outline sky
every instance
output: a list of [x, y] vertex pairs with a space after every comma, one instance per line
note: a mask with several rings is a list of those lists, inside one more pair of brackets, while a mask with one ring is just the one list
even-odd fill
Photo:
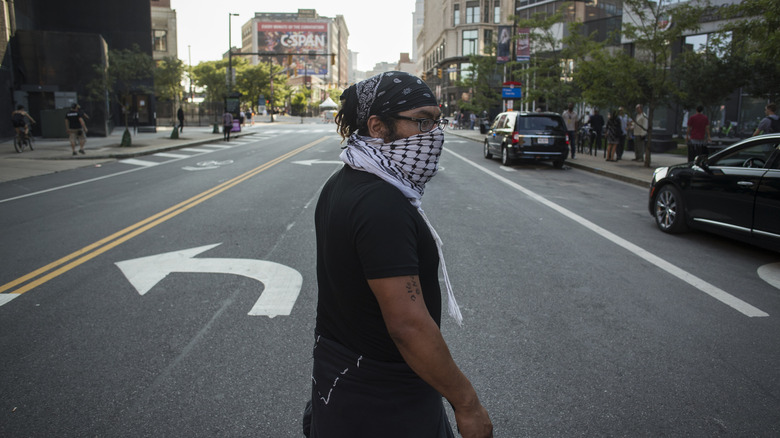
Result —
[[186, 64], [196, 65], [201, 61], [218, 60], [228, 49], [228, 13], [239, 13], [238, 17], [232, 17], [232, 45], [241, 47], [241, 26], [253, 17], [256, 12], [295, 12], [299, 9], [315, 9], [319, 15], [332, 18], [338, 15], [343, 15], [349, 32], [348, 47], [354, 52], [358, 52], [358, 69], [362, 71], [371, 70], [377, 62], [397, 62], [401, 52], [412, 54], [412, 14], [414, 10], [415, 0], [396, 0], [392, 2], [373, 2], [369, 0], [329, 0], [325, 1], [299, 0], [295, 1], [241, 0], [224, 1], [202, 0], [171, 0], [171, 8], [176, 10], [177, 22], [178, 57]]

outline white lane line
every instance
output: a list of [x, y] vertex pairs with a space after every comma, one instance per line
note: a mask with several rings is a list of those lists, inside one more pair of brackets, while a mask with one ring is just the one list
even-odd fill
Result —
[[178, 149], [181, 151], [191, 152], [200, 153], [204, 153], [213, 152], [217, 149], [202, 148], [201, 147], [197, 148], [184, 148]]
[[133, 165], [146, 167], [150, 167], [155, 166], [161, 164], [161, 163], [149, 161], [134, 159], [130, 158], [132, 159], [125, 159], [118, 161], [121, 163]]
[[695, 287], [705, 293], [749, 317], [766, 317], [770, 315], [744, 301], [670, 263], [634, 244], [595, 224], [565, 208], [535, 193], [516, 183], [485, 168], [450, 150], [444, 150], [470, 165], [521, 192], [533, 199], [549, 207], [612, 242], [624, 248], [650, 263], [683, 281]]
[[155, 156], [167, 158], [176, 158], [174, 159], [188, 158], [191, 156], [189, 155], [178, 154], [168, 153], [156, 153], [152, 155]]

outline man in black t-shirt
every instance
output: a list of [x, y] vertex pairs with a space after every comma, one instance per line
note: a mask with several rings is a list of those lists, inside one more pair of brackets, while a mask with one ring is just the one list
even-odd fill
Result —
[[76, 148], [75, 148], [77, 139], [80, 146], [79, 153], [85, 154], [84, 148], [86, 140], [85, 136], [87, 131], [82, 112], [79, 109], [77, 104], [73, 104], [70, 109], [66, 114], [65, 118], [66, 122], [66, 130], [69, 136], [70, 143], [72, 150], [72, 155], [77, 155]]
[[349, 87], [342, 96], [342, 107], [335, 119], [339, 132], [348, 142], [340, 157], [347, 164], [324, 185], [315, 212], [318, 296], [311, 409], [303, 424], [306, 436], [323, 438], [356, 436], [422, 438], [454, 438], [441, 398], [445, 396], [453, 407], [458, 427], [464, 436], [492, 437], [492, 425], [471, 384], [454, 362], [439, 330], [442, 302], [437, 269], [442, 262], [451, 315], [459, 321], [461, 317], [450, 286], [437, 236], [420, 207], [425, 183], [436, 174], [444, 136], [441, 127], [447, 125], [431, 91], [420, 79], [402, 72], [386, 72]]

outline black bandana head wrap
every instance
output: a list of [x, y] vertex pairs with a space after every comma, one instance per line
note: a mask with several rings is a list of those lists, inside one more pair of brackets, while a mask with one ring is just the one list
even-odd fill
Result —
[[404, 72], [390, 71], [374, 76], [349, 87], [342, 96], [342, 100], [354, 92], [358, 100], [357, 105], [357, 119], [358, 126], [364, 126], [371, 115], [394, 114], [425, 106], [438, 106], [436, 99], [428, 86], [419, 78]]

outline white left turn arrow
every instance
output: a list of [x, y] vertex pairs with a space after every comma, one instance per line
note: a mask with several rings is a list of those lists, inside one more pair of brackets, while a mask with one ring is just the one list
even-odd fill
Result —
[[240, 275], [257, 280], [265, 285], [263, 292], [248, 314], [253, 315], [264, 315], [272, 318], [278, 315], [290, 315], [302, 285], [302, 276], [297, 270], [281, 264], [267, 261], [248, 259], [207, 258], [197, 259], [193, 257], [222, 243], [117, 262], [116, 264], [139, 293], [144, 295], [169, 274], [175, 272], [218, 273]]

